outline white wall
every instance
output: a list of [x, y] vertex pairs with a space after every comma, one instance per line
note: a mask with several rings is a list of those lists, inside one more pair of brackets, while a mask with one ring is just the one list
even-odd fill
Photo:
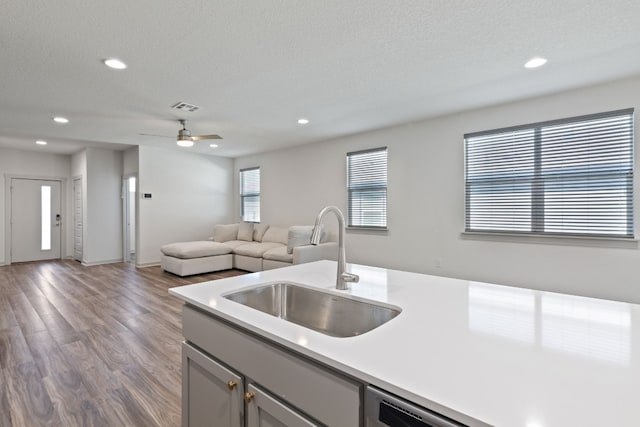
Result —
[[86, 183], [86, 194], [85, 237], [83, 248], [83, 262], [89, 265], [119, 261], [123, 258], [122, 225], [122, 187], [123, 157], [122, 152], [90, 147], [86, 149], [87, 176]]
[[63, 256], [70, 256], [72, 249], [72, 241], [68, 236], [67, 230], [73, 225], [70, 218], [71, 208], [68, 196], [71, 190], [69, 175], [71, 167], [71, 156], [9, 149], [0, 147], [0, 266], [10, 261], [5, 250], [7, 246], [5, 224], [8, 216], [6, 198], [11, 196], [5, 193], [6, 175], [52, 178], [62, 178], [66, 179], [63, 190], [63, 199], [64, 213], [63, 221], [65, 244]]
[[[635, 243], [624, 244], [563, 239], [508, 240], [472, 238], [461, 235], [464, 225], [464, 179], [463, 137], [465, 133], [631, 107], [640, 106], [640, 77], [589, 88], [461, 113], [325, 142], [236, 159], [234, 177], [241, 168], [261, 166], [261, 218], [264, 223], [285, 225], [313, 223], [316, 214], [324, 205], [335, 204], [344, 210], [346, 206], [345, 157], [348, 151], [388, 146], [388, 233], [348, 232], [347, 241], [347, 261], [460, 278], [621, 300], [640, 303], [640, 251]], [[638, 195], [640, 179], [636, 173], [635, 186]], [[237, 219], [239, 202], [236, 196], [235, 206]], [[441, 267], [436, 267], [436, 259], [441, 260]]]
[[[159, 263], [161, 254], [159, 248], [166, 243], [194, 240], [206, 240], [212, 233], [213, 225], [232, 221], [234, 212], [233, 181], [233, 160], [229, 159], [192, 153], [188, 151], [180, 151], [144, 146], [139, 146], [138, 187], [139, 191], [137, 248], [136, 263], [141, 266]], [[141, 198], [144, 193], [151, 193], [152, 199]]]
[[138, 147], [133, 147], [124, 151], [123, 156], [123, 175], [126, 176], [137, 174], [138, 170], [139, 156], [139, 151]]

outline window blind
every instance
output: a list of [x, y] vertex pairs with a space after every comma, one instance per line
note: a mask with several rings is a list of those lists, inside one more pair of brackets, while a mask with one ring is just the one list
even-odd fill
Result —
[[500, 232], [554, 235], [614, 237], [633, 238], [633, 108], [611, 112], [465, 135], [465, 192], [466, 204], [465, 231]]
[[241, 206], [241, 215], [242, 221], [249, 222], [260, 222], [260, 168], [252, 168], [248, 169], [244, 169], [240, 171], [240, 184]]
[[386, 228], [387, 224], [387, 147], [363, 151], [347, 153], [348, 223], [348, 227], [377, 228]]

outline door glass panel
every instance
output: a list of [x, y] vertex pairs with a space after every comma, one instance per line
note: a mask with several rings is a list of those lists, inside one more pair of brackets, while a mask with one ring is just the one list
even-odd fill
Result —
[[41, 250], [51, 250], [51, 186], [42, 186], [41, 191]]

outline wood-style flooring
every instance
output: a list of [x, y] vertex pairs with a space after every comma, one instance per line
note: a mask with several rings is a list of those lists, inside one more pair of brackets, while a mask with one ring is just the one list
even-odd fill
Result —
[[75, 260], [52, 261], [16, 264], [0, 267], [0, 426], [179, 426], [181, 414], [181, 303], [166, 292], [171, 287], [244, 274], [236, 270], [181, 278], [164, 272], [158, 267], [140, 268], [124, 263], [85, 267]]

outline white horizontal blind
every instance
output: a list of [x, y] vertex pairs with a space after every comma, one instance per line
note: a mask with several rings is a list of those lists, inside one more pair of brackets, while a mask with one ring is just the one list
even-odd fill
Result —
[[617, 237], [633, 238], [633, 109], [612, 112], [465, 135], [466, 231], [522, 233], [550, 235]]
[[244, 169], [240, 171], [240, 184], [241, 206], [241, 215], [242, 221], [249, 222], [260, 222], [260, 168], [256, 167], [257, 168]]
[[370, 150], [348, 153], [347, 158], [348, 215], [348, 226], [366, 228], [386, 228], [387, 224], [387, 149], [385, 147]]

